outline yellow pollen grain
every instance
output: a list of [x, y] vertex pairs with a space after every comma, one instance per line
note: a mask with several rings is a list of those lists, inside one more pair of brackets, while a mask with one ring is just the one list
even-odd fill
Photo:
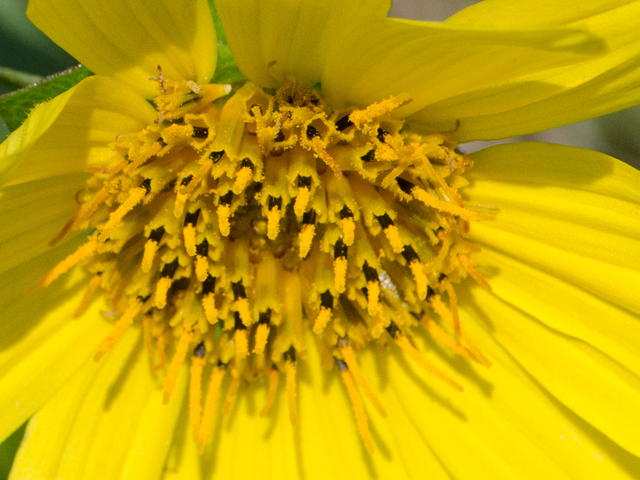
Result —
[[387, 239], [391, 245], [394, 252], [397, 253], [401, 253], [404, 248], [404, 244], [400, 238], [400, 235], [397, 226], [393, 225], [389, 225], [384, 231], [385, 235]]
[[349, 344], [343, 344], [340, 348], [340, 350], [351, 374], [356, 383], [364, 392], [374, 406], [383, 418], [387, 418], [387, 412], [380, 400], [379, 400], [370, 387], [359, 366], [356, 359], [355, 353]]
[[147, 273], [151, 270], [152, 264], [159, 247], [158, 242], [150, 239], [145, 242], [143, 258], [141, 268], [143, 272]]
[[263, 355], [265, 351], [270, 329], [268, 324], [262, 323], [258, 325], [255, 335], [255, 342], [254, 346], [253, 353], [257, 355]]
[[229, 220], [231, 212], [230, 209], [230, 205], [219, 205], [217, 208], [218, 223], [218, 227], [221, 235], [224, 237], [228, 236], [230, 233], [230, 222]]
[[376, 281], [371, 281], [367, 283], [368, 310], [369, 315], [373, 317], [380, 311], [381, 305], [379, 300], [380, 294], [380, 284]]
[[266, 416], [272, 407], [276, 398], [278, 383], [279, 385], [280, 371], [273, 369], [268, 372], [268, 390], [264, 406], [259, 415], [263, 417]]
[[297, 394], [296, 379], [296, 367], [294, 362], [289, 360], [285, 362], [286, 387], [288, 400], [289, 413], [290, 421], [293, 426], [297, 426], [298, 424], [297, 406], [296, 399]]
[[310, 198], [310, 189], [305, 187], [298, 189], [298, 194], [295, 201], [294, 206], [294, 212], [297, 217], [300, 218], [304, 215], [306, 208]]
[[211, 374], [203, 411], [197, 442], [199, 454], [203, 453], [206, 442], [211, 434], [216, 407], [221, 383], [225, 373], [223, 368], [214, 367]]
[[172, 279], [167, 277], [163, 277], [159, 279], [156, 287], [155, 298], [155, 304], [157, 309], [162, 309], [166, 306], [167, 298], [167, 294], [170, 287], [172, 283]]
[[190, 195], [181, 193], [177, 193], [175, 199], [173, 212], [175, 217], [178, 218], [182, 215], [186, 202]]
[[248, 356], [248, 337], [246, 329], [239, 329], [234, 332], [234, 336], [235, 350], [236, 360], [242, 360]]
[[25, 292], [27, 294], [31, 293], [41, 286], [45, 287], [49, 285], [60, 276], [70, 270], [74, 266], [83, 260], [94, 254], [99, 243], [92, 239], [80, 247], [73, 253], [69, 255], [46, 274], [37, 282], [28, 288]]
[[185, 329], [180, 337], [173, 357], [171, 361], [167, 372], [163, 380], [163, 401], [166, 405], [168, 403], [175, 387], [180, 370], [185, 360], [187, 352], [193, 336], [193, 332], [191, 330]]
[[316, 335], [320, 335], [324, 330], [328, 323], [331, 319], [331, 311], [329, 308], [321, 307], [320, 311], [314, 323], [313, 331]]
[[418, 298], [421, 300], [425, 300], [427, 293], [428, 281], [427, 277], [425, 273], [423, 264], [417, 260], [413, 260], [409, 266], [413, 276], [416, 286]]
[[215, 297], [213, 293], [209, 293], [204, 295], [202, 299], [202, 304], [205, 312], [205, 316], [207, 320], [210, 324], [215, 324], [218, 320], [218, 311], [215, 305]]
[[343, 241], [346, 246], [350, 246], [353, 244], [355, 237], [355, 221], [351, 218], [345, 218], [341, 220], [343, 236]]
[[343, 257], [339, 257], [334, 260], [334, 286], [338, 293], [343, 293], [346, 288], [346, 275], [348, 264], [347, 259]]
[[247, 326], [251, 325], [252, 321], [252, 315], [251, 317], [249, 302], [247, 298], [240, 298], [235, 301], [235, 309], [239, 314], [243, 324]]
[[428, 206], [461, 218], [467, 220], [474, 220], [476, 221], [481, 219], [481, 215], [458, 205], [452, 203], [438, 198], [424, 190], [416, 186], [412, 191], [412, 196], [417, 200]]
[[238, 195], [242, 193], [246, 188], [251, 180], [253, 175], [253, 171], [248, 167], [243, 167], [237, 172], [235, 181], [232, 190], [234, 194]]
[[366, 413], [365, 412], [363, 402], [356, 385], [349, 371], [344, 369], [341, 373], [343, 382], [346, 386], [349, 398], [350, 398], [356, 421], [357, 428], [360, 435], [369, 454], [373, 454], [374, 450], [373, 439], [369, 427]]
[[130, 190], [129, 196], [125, 202], [120, 205], [117, 210], [116, 210], [110, 214], [109, 219], [106, 224], [102, 229], [98, 238], [99, 242], [103, 242], [108, 239], [110, 233], [122, 220], [126, 214], [132, 210], [142, 199], [146, 195], [147, 191], [143, 186]]
[[309, 252], [311, 248], [313, 239], [315, 234], [315, 225], [309, 224], [303, 226], [299, 234], [299, 258], [305, 258]]
[[191, 361], [190, 376], [189, 399], [189, 414], [190, 424], [194, 440], [197, 442], [198, 440], [201, 422], [201, 413], [202, 375], [202, 371], [205, 363], [205, 359], [198, 356], [194, 356]]
[[117, 322], [107, 337], [103, 339], [97, 348], [94, 357], [94, 361], [97, 361], [101, 359], [103, 355], [109, 351], [124, 332], [132, 323], [142, 308], [142, 302], [137, 301], [129, 307], [123, 314]]
[[350, 113], [349, 119], [357, 128], [362, 130], [367, 124], [372, 122], [377, 117], [385, 115], [405, 103], [410, 99], [409, 95], [405, 93], [394, 97], [393, 96], [373, 104], [362, 110], [357, 110]]
[[280, 223], [281, 213], [280, 209], [275, 205], [267, 214], [267, 237], [271, 240], [275, 240], [280, 232]]
[[207, 256], [198, 255], [196, 259], [196, 276], [200, 282], [204, 282], [208, 275], [208, 269], [209, 265]]
[[196, 256], [196, 229], [194, 225], [188, 223], [183, 229], [184, 241], [184, 245], [188, 255], [192, 257]]

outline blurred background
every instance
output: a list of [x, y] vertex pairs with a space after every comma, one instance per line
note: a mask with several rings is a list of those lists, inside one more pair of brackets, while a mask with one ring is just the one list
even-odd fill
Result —
[[[25, 13], [27, 0], [0, 0], [0, 96], [14, 89], [10, 82], [3, 81], [3, 67], [31, 74], [34, 81], [73, 66], [79, 63], [54, 44], [27, 20]], [[638, 132], [640, 124], [640, 107], [635, 107], [630, 109], [599, 118], [522, 137], [496, 142], [474, 142], [461, 146], [461, 150], [468, 153], [492, 144], [513, 141], [531, 140], [575, 146], [596, 150], [621, 159], [640, 169], [640, 136]], [[419, 20], [440, 21], [467, 6], [478, 2], [470, 0], [393, 0], [393, 6], [389, 15], [393, 17], [408, 18]], [[24, 432], [24, 425], [0, 446], [0, 480], [6, 479], [17, 448]], [[5, 137], [0, 124], [0, 141]]]

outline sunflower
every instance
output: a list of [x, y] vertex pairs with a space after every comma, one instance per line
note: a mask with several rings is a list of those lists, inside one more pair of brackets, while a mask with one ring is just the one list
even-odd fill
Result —
[[[30, 418], [10, 478], [638, 478], [640, 467], [640, 357], [640, 173], [600, 153], [550, 144], [504, 144], [465, 156], [456, 146], [469, 140], [507, 138], [600, 115], [640, 103], [640, 1], [545, 2], [486, 0], [438, 24], [386, 18], [389, 0], [319, 2], [215, 0], [215, 6], [203, 1], [31, 0], [27, 13], [35, 24], [96, 74], [36, 109], [0, 147], [1, 283], [0, 415], [3, 439]], [[227, 45], [213, 23], [219, 13], [235, 61], [247, 80], [225, 74]]]

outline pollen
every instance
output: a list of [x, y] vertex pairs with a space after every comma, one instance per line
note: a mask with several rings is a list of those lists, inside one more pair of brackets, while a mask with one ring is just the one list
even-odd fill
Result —
[[340, 378], [353, 410], [355, 424], [367, 450], [375, 451], [375, 437], [369, 429], [366, 404], [385, 417], [386, 409], [360, 365], [359, 354], [373, 344], [396, 347], [432, 377], [460, 391], [462, 387], [444, 371], [433, 365], [412, 339], [420, 331], [453, 353], [486, 366], [491, 364], [465, 332], [459, 318], [456, 285], [468, 277], [490, 289], [472, 257], [480, 249], [465, 239], [471, 222], [486, 219], [486, 214], [466, 207], [457, 189], [465, 185], [464, 172], [473, 166], [446, 135], [413, 133], [392, 112], [410, 100], [406, 95], [384, 99], [363, 109], [332, 110], [318, 92], [291, 84], [268, 92], [249, 82], [236, 89], [226, 85], [198, 85], [167, 80], [158, 72], [157, 120], [139, 132], [118, 136], [111, 144], [113, 163], [92, 169], [77, 212], [52, 243], [75, 231], [87, 241], [37, 282], [32, 289], [47, 286], [74, 267], [87, 270], [87, 290], [76, 313], [79, 317], [100, 291], [117, 315], [110, 334], [96, 348], [95, 360], [107, 355], [127, 328], [141, 328], [146, 349], [160, 371], [165, 403], [174, 395], [179, 373], [189, 365], [189, 423], [198, 451], [203, 452], [218, 415], [228, 413], [248, 382], [263, 382], [266, 392], [261, 415], [268, 415], [277, 399], [286, 404], [292, 425], [300, 421], [297, 391], [305, 370], [300, 367], [307, 359], [307, 341], [316, 342]]

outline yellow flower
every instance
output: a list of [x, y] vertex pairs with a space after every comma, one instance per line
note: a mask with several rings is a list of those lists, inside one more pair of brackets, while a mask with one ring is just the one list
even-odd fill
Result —
[[385, 18], [389, 0], [291, 1], [215, 0], [235, 60], [249, 81], [230, 86], [209, 84], [215, 73], [217, 42], [208, 4], [203, 0], [31, 0], [28, 12], [35, 24], [96, 74], [35, 110], [0, 147], [0, 308], [0, 439], [31, 418], [10, 478], [307, 478], [637, 478], [640, 467], [640, 357], [640, 173], [606, 155], [563, 146], [528, 143], [500, 145], [466, 156], [455, 150], [458, 142], [511, 137], [599, 115], [640, 103], [640, 1], [531, 2], [522, 0], [487, 0], [438, 25]]

